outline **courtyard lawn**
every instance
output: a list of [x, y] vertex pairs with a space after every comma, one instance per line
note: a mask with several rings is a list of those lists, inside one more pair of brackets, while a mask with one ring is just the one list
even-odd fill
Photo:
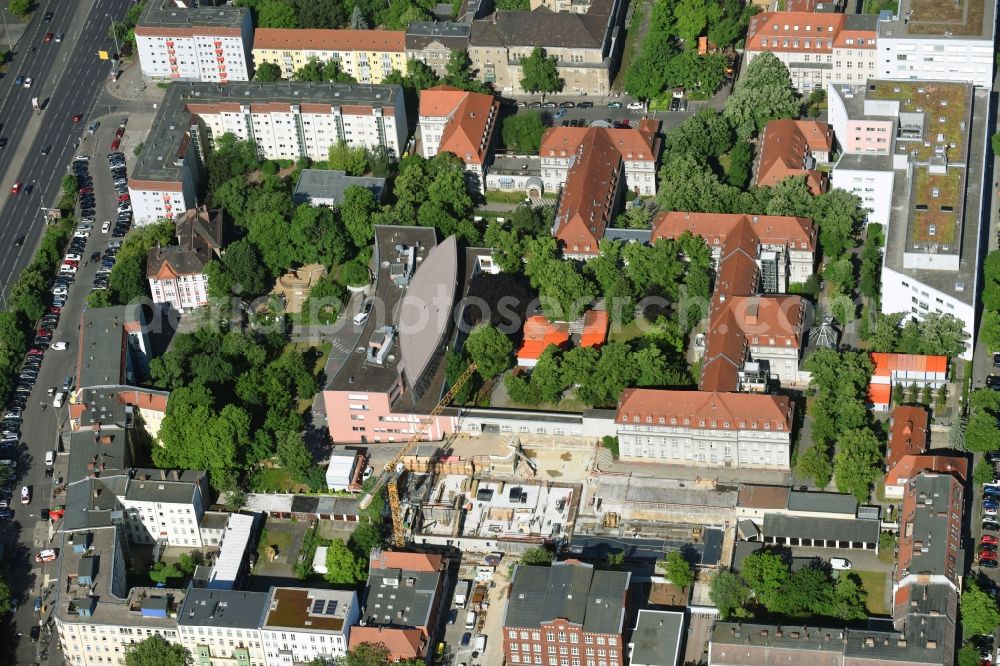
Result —
[[885, 599], [887, 580], [887, 572], [853, 570], [842, 574], [856, 574], [861, 580], [864, 588], [867, 592], [867, 610], [872, 615], [881, 616], [885, 616], [889, 615], [889, 610], [886, 606]]

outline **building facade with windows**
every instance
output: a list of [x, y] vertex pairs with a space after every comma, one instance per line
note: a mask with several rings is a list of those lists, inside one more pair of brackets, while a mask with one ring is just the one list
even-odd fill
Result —
[[405, 32], [389, 30], [314, 29], [257, 28], [254, 34], [253, 57], [255, 68], [266, 62], [275, 65], [281, 70], [282, 78], [289, 79], [313, 59], [323, 62], [333, 61], [339, 65], [342, 71], [353, 77], [359, 84], [380, 84], [387, 75], [393, 71], [406, 72]]
[[653, 119], [641, 119], [634, 127], [626, 129], [598, 128], [570, 128], [556, 127], [548, 129], [543, 136], [539, 151], [541, 162], [541, 176], [544, 187], [547, 191], [556, 191], [567, 182], [570, 169], [577, 157], [577, 148], [593, 135], [600, 134], [621, 156], [627, 189], [638, 195], [647, 196], [656, 195], [657, 167], [661, 146], [659, 134], [660, 122]]
[[503, 651], [506, 664], [524, 664], [588, 666], [624, 666], [626, 647], [623, 642], [626, 599], [631, 573], [597, 570], [591, 565], [568, 559], [548, 567], [516, 566], [503, 622]]
[[214, 138], [230, 133], [240, 140], [253, 140], [261, 158], [298, 160], [302, 156], [318, 161], [327, 159], [330, 146], [343, 142], [352, 147], [382, 148], [396, 157], [403, 152], [409, 133], [401, 86], [282, 82], [268, 84], [234, 83], [224, 86], [190, 83], [172, 86], [160, 106], [143, 150], [129, 177], [129, 185], [136, 224], [147, 224], [162, 219], [170, 219], [196, 205], [195, 197], [204, 156]]
[[224, 220], [221, 208], [211, 212], [203, 206], [197, 209], [187, 210], [175, 219], [177, 245], [159, 246], [150, 249], [147, 258], [147, 275], [154, 304], [161, 307], [165, 306], [181, 312], [205, 305], [208, 300], [208, 280], [204, 270], [206, 264], [213, 259], [220, 257], [223, 243]]
[[788, 67], [793, 87], [806, 95], [816, 89], [825, 90], [828, 83], [864, 83], [868, 78], [876, 75], [877, 49], [877, 17], [873, 15], [855, 14], [779, 11], [765, 11], [751, 17], [746, 40], [746, 66], [756, 57], [765, 52], [771, 52]]
[[563, 94], [584, 93], [595, 95], [607, 94], [618, 68], [623, 38], [622, 17], [624, 3], [619, 0], [592, 0], [586, 13], [554, 12], [544, 7], [531, 11], [496, 11], [490, 17], [472, 22], [468, 49], [470, 58], [480, 80], [493, 85], [498, 92], [507, 95], [524, 95], [520, 82], [523, 76], [521, 60], [531, 55], [535, 47], [542, 47], [548, 56], [556, 58], [560, 77], [564, 80]]
[[792, 407], [787, 398], [764, 394], [646, 389], [627, 389], [620, 399], [615, 418], [622, 459], [708, 467], [763, 468], [788, 469], [791, 440]]
[[191, 663], [195, 666], [221, 666], [225, 664], [235, 664], [241, 666], [267, 666], [268, 662], [265, 653], [260, 627], [269, 602], [269, 593], [263, 592], [231, 591], [200, 589], [192, 586], [188, 591], [177, 615], [179, 642], [191, 653]]
[[485, 190], [486, 170], [490, 156], [494, 132], [499, 114], [500, 104], [493, 96], [469, 92], [449, 86], [441, 85], [420, 92], [419, 113], [422, 153], [425, 158], [430, 159], [440, 152], [451, 152], [463, 162], [466, 172], [466, 181], [470, 191], [482, 194]]
[[251, 72], [250, 54], [253, 41], [253, 29], [250, 9], [227, 6], [198, 6], [197, 2], [158, 0], [149, 0], [135, 28], [136, 46], [143, 76], [155, 79], [214, 82], [249, 81]]
[[260, 628], [263, 645], [269, 666], [291, 666], [319, 659], [330, 660], [346, 654], [352, 626], [356, 624], [359, 616], [358, 594], [350, 590], [327, 590], [285, 587], [273, 587], [268, 596], [268, 601]]
[[411, 22], [407, 27], [405, 35], [406, 61], [419, 61], [430, 67], [440, 77], [447, 75], [447, 65], [453, 51], [467, 51], [472, 24], [466, 22], [438, 21], [422, 22]]
[[124, 493], [118, 497], [125, 514], [128, 537], [131, 542], [149, 544], [164, 540], [169, 546], [201, 547], [202, 543], [199, 525], [209, 496], [206, 473], [202, 471], [183, 470], [135, 469], [129, 477]]

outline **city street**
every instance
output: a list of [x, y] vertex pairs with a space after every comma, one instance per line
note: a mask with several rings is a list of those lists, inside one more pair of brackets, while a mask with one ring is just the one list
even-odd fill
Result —
[[[43, 229], [41, 207], [55, 205], [58, 198], [62, 177], [77, 148], [75, 142], [89, 127], [92, 107], [111, 71], [109, 62], [98, 59], [98, 50], [114, 50], [113, 41], [107, 36], [111, 21], [121, 19], [131, 2], [127, 0], [85, 0], [79, 3], [60, 3], [50, 0], [39, 4], [24, 34], [16, 45], [0, 84], [3, 99], [0, 103], [0, 136], [9, 139], [0, 159], [0, 247], [14, 248], [15, 238], [25, 236], [26, 240], [18, 250], [5, 253], [0, 260], [0, 295], [4, 294], [21, 269], [29, 263]], [[43, 42], [46, 32], [65, 32], [63, 43]], [[32, 78], [31, 88], [15, 87], [15, 78], [21, 75]], [[13, 196], [9, 190], [17, 180], [23, 183], [23, 191]], [[38, 98], [44, 110], [32, 111], [32, 98]], [[54, 11], [52, 22], [45, 23], [42, 18], [45, 11]], [[83, 116], [78, 124], [71, 119], [74, 113]], [[46, 144], [51, 151], [43, 157], [41, 150]]]
[[[54, 408], [46, 392], [49, 387], [61, 387], [64, 381], [75, 374], [79, 323], [98, 264], [82, 262], [52, 339], [69, 343], [66, 351], [48, 350], [26, 409], [21, 429], [22, 456], [19, 467], [21, 483], [33, 489], [32, 501], [28, 506], [15, 505], [15, 520], [20, 530], [9, 530], [5, 544], [12, 549], [6, 555], [14, 595], [20, 602], [14, 621], [2, 629], [11, 635], [0, 639], [0, 644], [16, 650], [16, 659], [10, 661], [0, 652], [0, 661], [7, 663], [31, 663], [38, 660], [35, 644], [29, 640], [30, 628], [52, 613], [47, 607], [41, 619], [33, 610], [33, 601], [36, 596], [44, 596], [42, 590], [57, 583], [46, 577], [57, 570], [58, 562], [40, 565], [33, 562], [34, 555], [49, 543], [49, 526], [39, 518], [40, 510], [61, 502], [52, 499], [53, 486], [58, 482], [67, 452], [58, 448], [58, 433], [66, 424], [67, 412], [65, 406], [60, 410]], [[100, 232], [100, 221], [114, 218], [116, 207], [113, 187], [106, 158], [119, 119], [116, 115], [113, 122], [106, 118], [97, 134], [82, 143], [79, 152], [91, 157], [90, 174], [94, 181], [96, 200], [95, 228], [91, 233], [84, 256], [88, 258], [91, 253], [104, 250], [111, 236]], [[45, 451], [58, 450], [54, 479], [44, 477]], [[53, 657], [59, 650], [55, 640], [49, 648], [49, 656]], [[59, 178], [67, 169], [61, 167]]]

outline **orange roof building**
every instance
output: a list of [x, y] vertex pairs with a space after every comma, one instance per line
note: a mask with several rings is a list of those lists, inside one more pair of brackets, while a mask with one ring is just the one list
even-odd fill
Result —
[[765, 394], [649, 389], [627, 389], [621, 396], [615, 418], [618, 425], [619, 450], [622, 460], [637, 460], [708, 467], [787, 468], [792, 420], [792, 408], [788, 398]]
[[893, 409], [891, 417], [891, 427], [886, 456], [886, 466], [890, 471], [906, 456], [918, 455], [922, 454], [927, 450], [929, 442], [929, 419], [927, 410], [924, 406], [902, 405]]
[[[819, 12], [817, 2], [811, 11], [764, 11], [750, 18], [746, 43], [746, 68], [753, 58], [765, 52], [771, 52], [788, 67], [793, 87], [806, 94], [815, 89], [825, 90], [828, 83], [840, 84], [863, 83], [868, 78], [875, 78], [877, 54], [876, 50], [878, 17], [873, 15]], [[802, 8], [801, 2], [796, 8]]]
[[624, 163], [626, 186], [629, 190], [644, 196], [653, 196], [656, 192], [656, 167], [661, 147], [661, 141], [659, 136], [660, 120], [644, 119], [631, 128], [608, 128], [592, 127], [588, 128], [554, 127], [546, 131], [542, 138], [539, 154], [545, 165], [541, 173], [545, 190], [555, 191], [567, 182], [570, 168], [581, 145], [593, 135], [602, 135], [612, 147], [619, 152]]
[[887, 473], [885, 479], [885, 497], [895, 499], [903, 498], [909, 481], [920, 472], [929, 471], [955, 475], [964, 481], [968, 479], [968, 463], [965, 458], [957, 456], [943, 456], [927, 454], [921, 455], [904, 455]]
[[828, 177], [817, 168], [819, 162], [827, 162], [832, 149], [833, 133], [829, 125], [822, 121], [781, 119], [770, 121], [765, 127], [759, 145], [759, 154], [757, 162], [756, 182], [757, 186], [775, 186], [786, 178], [804, 176], [811, 193], [818, 196], [828, 189]]
[[465, 163], [468, 172], [478, 175], [477, 191], [483, 191], [485, 180], [485, 168], [488, 158], [499, 109], [499, 101], [489, 95], [468, 92], [451, 86], [441, 85], [420, 92], [419, 121], [421, 133], [421, 147], [423, 156], [428, 159], [440, 152], [451, 152]]
[[568, 343], [570, 339], [569, 324], [562, 322], [550, 322], [547, 317], [540, 315], [528, 317], [523, 328], [523, 339], [521, 347], [517, 353], [517, 362], [520, 367], [534, 367], [544, 351], [551, 345], [561, 348]]
[[624, 173], [622, 156], [605, 133], [590, 131], [576, 149], [576, 157], [569, 170], [557, 209], [554, 231], [554, 235], [561, 245], [565, 258], [584, 259], [595, 258], [599, 253], [599, 243], [617, 211], [622, 195]]
[[869, 387], [869, 400], [875, 410], [880, 411], [888, 410], [891, 400], [892, 387], [898, 385], [909, 387], [913, 385], [922, 388], [927, 384], [934, 390], [947, 383], [948, 357], [937, 355], [933, 356], [890, 353], [871, 353], [871, 358], [875, 367]]
[[584, 316], [584, 328], [581, 334], [579, 347], [599, 347], [606, 341], [609, 321], [608, 311], [588, 310]]

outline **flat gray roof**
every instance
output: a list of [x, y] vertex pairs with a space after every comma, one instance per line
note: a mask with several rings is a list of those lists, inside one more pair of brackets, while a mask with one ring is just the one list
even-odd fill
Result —
[[622, 633], [625, 597], [631, 573], [599, 570], [588, 564], [558, 562], [549, 567], [516, 565], [504, 620], [504, 627], [538, 627], [541, 623], [562, 618], [579, 625], [587, 632], [611, 634]]
[[436, 41], [450, 48], [459, 47], [463, 49], [467, 46], [472, 26], [468, 23], [437, 21], [432, 22], [411, 22], [406, 28], [405, 42], [406, 48], [411, 50], [424, 49], [431, 43]]
[[147, 502], [155, 502], [175, 504], [191, 504], [194, 500], [194, 496], [205, 473], [205, 471], [183, 470], [135, 469], [124, 496], [127, 500]]
[[365, 600], [361, 615], [367, 626], [420, 627], [429, 627], [434, 605], [440, 601], [436, 596], [437, 587], [443, 573], [437, 571], [412, 571], [395, 568], [371, 570], [365, 592]]
[[309, 103], [337, 106], [349, 105], [394, 108], [398, 96], [402, 94], [402, 86], [320, 83], [289, 81], [268, 82], [231, 82], [224, 85], [200, 82], [172, 82], [160, 106], [130, 177], [134, 180], [180, 182], [182, 169], [178, 153], [192, 125], [192, 114], [187, 108], [188, 103], [209, 104], [226, 103], [248, 105], [260, 103], [283, 103], [294, 105]]
[[203, 2], [203, 6], [192, 8], [180, 8], [171, 0], [148, 0], [137, 25], [145, 27], [180, 28], [187, 28], [195, 26], [234, 27], [240, 27], [247, 19], [250, 9], [228, 5], [211, 6], [211, 1]]
[[143, 321], [141, 306], [120, 306], [122, 307], [87, 308], [81, 316], [77, 362], [77, 375], [75, 385], [81, 388], [135, 383], [136, 378], [131, 376], [135, 370], [126, 340], [125, 326], [135, 324]]
[[960, 549], [955, 558], [957, 564], [950, 559], [948, 535], [961, 530], [962, 525], [961, 516], [952, 521], [952, 491], [955, 480], [950, 474], [936, 474], [920, 473], [910, 480], [908, 491], [917, 494], [912, 522], [907, 522], [907, 527], [911, 527], [907, 545], [900, 545], [911, 550], [912, 554], [907, 573], [945, 576], [951, 579], [961, 575], [964, 558], [963, 553]]
[[837, 169], [852, 169], [874, 171], [893, 171], [893, 159], [891, 155], [873, 155], [865, 154], [851, 153], [842, 155], [834, 167], [834, 180], [836, 180], [836, 175]]
[[768, 513], [764, 515], [762, 531], [765, 539], [772, 537], [782, 538], [782, 537], [831, 540], [870, 543], [878, 543], [880, 522], [876, 520], [846, 519], [792, 516], [776, 513]]
[[350, 187], [356, 186], [370, 190], [380, 200], [385, 187], [386, 179], [374, 177], [356, 176], [348, 176], [345, 171], [310, 169], [302, 169], [293, 194], [293, 199], [297, 204], [306, 203], [313, 199], [332, 199], [335, 204], [342, 203], [345, 190]]
[[944, 2], [940, 0], [899, 0], [898, 10], [891, 19], [879, 22], [879, 37], [936, 38], [972, 39], [979, 38], [992, 41], [995, 18], [995, 0], [965, 0], [961, 2]]
[[192, 588], [186, 596], [176, 619], [179, 626], [207, 626], [233, 628], [255, 629], [260, 626], [268, 606], [269, 594], [262, 592], [249, 592], [243, 591], [198, 589]]
[[639, 613], [630, 644], [631, 651], [630, 663], [646, 666], [677, 666], [679, 662], [679, 651], [682, 641], [682, 634], [685, 624], [684, 612], [661, 611], [642, 609]]
[[858, 503], [852, 495], [839, 493], [798, 491], [793, 490], [789, 492], [787, 507], [789, 511], [827, 513], [839, 513], [852, 516], [856, 515]]

